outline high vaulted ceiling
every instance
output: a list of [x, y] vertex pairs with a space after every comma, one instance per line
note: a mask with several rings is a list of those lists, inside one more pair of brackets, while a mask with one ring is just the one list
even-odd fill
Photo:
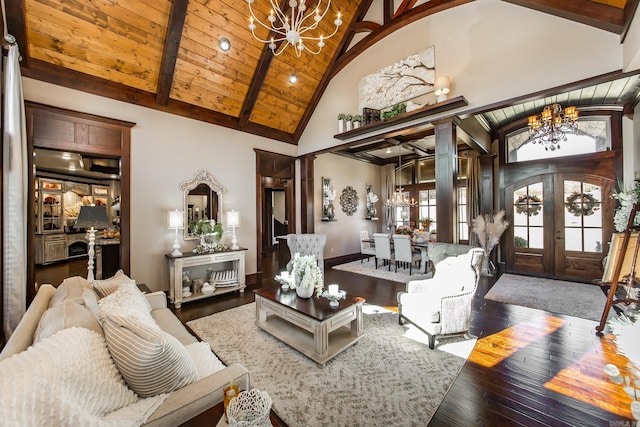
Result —
[[[248, 29], [249, 10], [245, 0], [6, 0], [8, 28], [18, 41], [23, 59], [22, 72], [24, 76], [204, 121], [290, 143], [296, 144], [331, 78], [354, 58], [385, 36], [407, 24], [432, 14], [467, 3], [473, 0], [333, 0], [330, 11], [320, 25], [324, 34], [332, 33], [334, 16], [341, 11], [343, 23], [335, 37], [326, 40], [326, 45], [319, 55], [303, 54], [299, 59], [289, 50], [276, 58], [265, 45], [255, 40]], [[577, 0], [561, 2], [554, 0], [510, 0], [508, 2], [577, 21], [624, 36], [639, 0]], [[269, 1], [255, 0], [254, 8], [265, 16], [269, 13]], [[369, 21], [370, 8], [382, 8], [382, 22]], [[217, 43], [223, 36], [230, 40], [232, 48], [227, 52], [221, 51]], [[296, 84], [290, 84], [287, 79], [294, 70], [300, 78]], [[269, 37], [265, 29], [259, 36]]]

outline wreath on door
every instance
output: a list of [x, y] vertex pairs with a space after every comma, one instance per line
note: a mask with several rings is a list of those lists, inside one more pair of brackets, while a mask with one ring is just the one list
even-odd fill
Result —
[[542, 208], [542, 200], [538, 196], [532, 195], [522, 195], [518, 197], [515, 203], [515, 209], [518, 214], [525, 214], [528, 216], [534, 216], [538, 215]]
[[566, 208], [568, 212], [575, 216], [590, 216], [600, 209], [600, 203], [593, 195], [589, 193], [574, 192], [566, 198]]

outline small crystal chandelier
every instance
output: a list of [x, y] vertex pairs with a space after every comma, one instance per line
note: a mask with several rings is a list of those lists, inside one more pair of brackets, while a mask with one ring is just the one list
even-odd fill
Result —
[[545, 107], [540, 115], [533, 115], [528, 118], [529, 134], [529, 141], [542, 144], [547, 151], [554, 151], [560, 148], [560, 142], [568, 141], [565, 132], [571, 132], [577, 130], [577, 124], [578, 112], [576, 107], [568, 107], [563, 110], [560, 104], [555, 103]]
[[[402, 186], [398, 185], [396, 189], [389, 199], [387, 199], [385, 203], [385, 207], [400, 208], [408, 208], [417, 206], [417, 202], [413, 198], [409, 199], [405, 194]], [[401, 148], [398, 144], [399, 159], [398, 168], [402, 167], [401, 156]]]
[[[325, 44], [324, 40], [334, 36], [342, 23], [340, 12], [334, 22], [336, 28], [330, 35], [317, 37], [303, 34], [317, 28], [319, 23], [327, 13], [331, 4], [331, 0], [327, 0], [327, 4], [322, 13], [321, 8], [323, 0], [318, 0], [316, 7], [306, 14], [307, 8], [305, 0], [289, 0], [290, 18], [286, 14], [274, 0], [269, 0], [272, 8], [268, 17], [269, 25], [265, 24], [256, 17], [251, 5], [256, 0], [246, 0], [251, 14], [249, 27], [255, 39], [263, 43], [267, 43], [275, 56], [282, 54], [288, 45], [293, 46], [297, 57], [301, 56], [302, 51], [306, 50], [314, 55], [320, 53]], [[262, 40], [255, 33], [256, 25], [254, 21], [276, 34], [268, 40]], [[318, 51], [311, 50], [304, 42], [307, 41], [317, 41]], [[282, 43], [279, 49], [277, 43], [283, 41], [287, 42]]]

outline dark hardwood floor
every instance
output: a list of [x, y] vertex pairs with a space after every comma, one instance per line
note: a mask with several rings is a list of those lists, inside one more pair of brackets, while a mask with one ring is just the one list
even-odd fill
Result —
[[[629, 400], [620, 389], [613, 386], [602, 372], [602, 367], [613, 360], [623, 364], [625, 359], [613, 354], [615, 347], [610, 336], [599, 337], [595, 333], [596, 322], [485, 300], [484, 296], [495, 282], [495, 278], [482, 277], [474, 302], [471, 332], [479, 338], [474, 350], [430, 422], [430, 426], [633, 426], [629, 410]], [[406, 287], [402, 284], [332, 269], [329, 261], [325, 269], [325, 281], [338, 283], [350, 293], [362, 296], [370, 303], [397, 309], [396, 293]], [[236, 293], [186, 304], [173, 312], [184, 322], [254, 301], [251, 287], [243, 294]], [[257, 286], [278, 286], [273, 278], [277, 272], [277, 249], [263, 259], [263, 283]], [[197, 418], [187, 425], [211, 425], [211, 419], [218, 419], [221, 408]], [[285, 424], [276, 417], [271, 420], [276, 426]]]

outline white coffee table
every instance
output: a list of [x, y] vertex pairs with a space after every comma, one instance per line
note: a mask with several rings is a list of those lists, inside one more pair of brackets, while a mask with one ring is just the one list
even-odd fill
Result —
[[256, 325], [262, 329], [316, 362], [323, 366], [326, 362], [357, 342], [363, 335], [363, 321], [362, 306], [365, 301], [363, 298], [347, 295], [345, 299], [339, 301], [338, 307], [331, 307], [327, 299], [314, 297], [308, 298], [298, 298], [294, 290], [284, 290], [280, 288], [262, 288], [254, 291], [256, 306]]

